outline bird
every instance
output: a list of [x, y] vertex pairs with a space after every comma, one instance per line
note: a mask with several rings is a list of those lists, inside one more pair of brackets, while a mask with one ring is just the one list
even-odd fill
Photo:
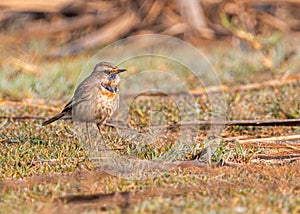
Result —
[[119, 98], [119, 93], [120, 73], [126, 71], [126, 69], [119, 68], [115, 65], [111, 63], [107, 62], [101, 62], [96, 64], [93, 70], [90, 75], [79, 84], [75, 91], [73, 96], [60, 113], [43, 122], [42, 125], [45, 126], [57, 120], [62, 119], [70, 119], [77, 122], [85, 122], [88, 130], [88, 123], [96, 123], [99, 131], [102, 136], [101, 129], [100, 127], [106, 123], [106, 122], [116, 110], [118, 106]]

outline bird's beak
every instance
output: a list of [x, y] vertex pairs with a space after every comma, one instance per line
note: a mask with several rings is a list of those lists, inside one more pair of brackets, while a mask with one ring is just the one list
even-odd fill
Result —
[[126, 69], [122, 69], [119, 68], [111, 70], [110, 74], [118, 74], [122, 72], [126, 71]]

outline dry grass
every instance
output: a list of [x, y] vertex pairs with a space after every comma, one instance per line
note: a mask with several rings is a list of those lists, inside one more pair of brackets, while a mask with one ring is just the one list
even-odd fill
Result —
[[[41, 120], [20, 120], [0, 119], [0, 213], [52, 213], [62, 212], [67, 213], [90, 213], [107, 211], [115, 213], [126, 212], [169, 213], [173, 212], [236, 213], [300, 213], [300, 202], [299, 198], [300, 182], [299, 159], [293, 155], [299, 155], [299, 140], [268, 143], [242, 143], [246, 139], [299, 134], [299, 127], [232, 127], [224, 129], [220, 136], [208, 138], [206, 130], [197, 130], [197, 137], [194, 143], [183, 149], [176, 159], [186, 162], [151, 178], [143, 178], [134, 180], [108, 174], [97, 169], [89, 156], [89, 152], [75, 124], [65, 121], [60, 121], [47, 127], [41, 127]], [[38, 108], [43, 105], [61, 108], [71, 95], [76, 82], [77, 76], [89, 55], [73, 58], [66, 58], [59, 61], [47, 61], [37, 57], [26, 61], [38, 66], [40, 75], [30, 74], [22, 72], [12, 64], [7, 65], [3, 61], [0, 74], [1, 92], [0, 97], [4, 100], [21, 100], [39, 105], [18, 106], [7, 103], [0, 106], [0, 115], [31, 115], [46, 116], [55, 114], [52, 108]], [[226, 113], [227, 119], [276, 119], [299, 118], [300, 114], [300, 80], [296, 83], [244, 91], [236, 91], [225, 95], [227, 108]], [[274, 79], [284, 76], [286, 70], [290, 69], [292, 74], [299, 74], [299, 52], [289, 61], [280, 64], [273, 70], [261, 70], [259, 61], [235, 50], [224, 53], [219, 49], [210, 54], [209, 48], [206, 52], [218, 73], [224, 85], [237, 86], [246, 83], [262, 82], [265, 78]], [[125, 139], [117, 134], [115, 128], [107, 128], [106, 142], [110, 148], [115, 149], [117, 154], [144, 159], [158, 159], [173, 149], [175, 140], [179, 134], [177, 129], [166, 132], [155, 144], [144, 144], [134, 139]], [[162, 118], [162, 122], [172, 123], [180, 120], [178, 109], [167, 97], [154, 97], [156, 98], [135, 100], [130, 107], [128, 121], [130, 127], [146, 131], [151, 120], [150, 112], [153, 108], [160, 113], [157, 117]], [[199, 165], [188, 161], [210, 143], [218, 143], [212, 157], [214, 162], [222, 160], [235, 164], [228, 166], [218, 166]], [[207, 96], [203, 95], [195, 99], [200, 109], [196, 119], [208, 119], [212, 112]], [[274, 50], [274, 61], [280, 61], [280, 53], [288, 50], [284, 39]], [[182, 76], [188, 80], [193, 86], [193, 78]], [[262, 156], [279, 157], [267, 159]], [[282, 158], [283, 154], [289, 157]]]

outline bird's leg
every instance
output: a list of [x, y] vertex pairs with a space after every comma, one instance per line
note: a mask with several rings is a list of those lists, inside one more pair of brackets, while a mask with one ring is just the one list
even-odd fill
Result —
[[90, 134], [88, 126], [88, 122], [86, 122], [86, 129], [87, 129], [89, 144], [91, 152], [92, 150], [92, 143]]
[[101, 129], [101, 124], [99, 123], [97, 123], [97, 127], [101, 136], [102, 140], [103, 140], [105, 149], [106, 149], [106, 145], [104, 136]]
[[97, 124], [97, 127], [98, 129], [102, 139], [104, 140], [104, 137], [101, 130], [101, 125], [99, 124]]

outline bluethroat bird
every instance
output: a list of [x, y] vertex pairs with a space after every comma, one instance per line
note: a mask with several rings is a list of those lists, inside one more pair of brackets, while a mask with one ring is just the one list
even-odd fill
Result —
[[[120, 80], [119, 73], [126, 71], [126, 69], [121, 69], [111, 63], [107, 62], [99, 62], [94, 68], [93, 72], [85, 79], [80, 83], [75, 92], [71, 100], [66, 105], [60, 113], [53, 117], [47, 120], [42, 123], [43, 126], [47, 125], [59, 119], [71, 119], [72, 121], [85, 122], [88, 130], [88, 123], [92, 122], [96, 124], [101, 135], [102, 135], [100, 127], [105, 124], [117, 108], [119, 99], [118, 87]], [[90, 135], [89, 138], [90, 141]]]

